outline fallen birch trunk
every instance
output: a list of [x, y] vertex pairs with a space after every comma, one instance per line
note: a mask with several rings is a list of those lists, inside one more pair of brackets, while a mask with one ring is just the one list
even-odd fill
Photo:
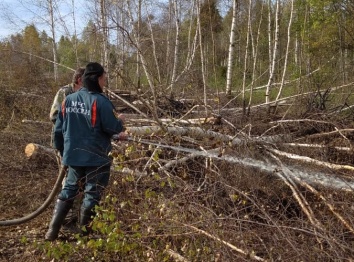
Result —
[[[212, 123], [217, 120], [216, 119], [215, 117], [209, 117], [207, 118], [184, 119], [171, 119], [167, 118], [165, 119], [161, 119], [159, 120], [163, 123], [170, 124], [179, 124], [192, 125], [192, 124], [196, 125], [200, 125], [210, 123]], [[152, 119], [129, 119], [129, 122], [136, 123], [151, 123], [155, 121]]]
[[[191, 154], [191, 155], [187, 157], [204, 157], [239, 165], [240, 165], [246, 168], [256, 169], [262, 172], [270, 174], [274, 174], [276, 172], [283, 172], [281, 166], [269, 162], [247, 157], [242, 158], [240, 157], [228, 155], [222, 155], [219, 153], [211, 151], [202, 151], [194, 149], [188, 148], [178, 147], [179, 151]], [[321, 172], [306, 170], [301, 170], [296, 167], [288, 165], [282, 165], [288, 170], [290, 170], [287, 175], [288, 175], [312, 185], [319, 185], [328, 188], [352, 192], [354, 187], [354, 181], [350, 180], [345, 180], [335, 176], [333, 174], [328, 174]], [[167, 171], [165, 170], [171, 166], [167, 164], [167, 166], [161, 168], [160, 171]], [[130, 174], [140, 173], [135, 170], [129, 170]], [[146, 175], [144, 173], [138, 175]], [[172, 146], [169, 148], [172, 149]]]
[[309, 157], [303, 156], [298, 155], [281, 151], [276, 149], [268, 148], [267, 148], [269, 151], [279, 156], [283, 156], [288, 158], [291, 159], [299, 160], [306, 163], [314, 164], [318, 166], [325, 167], [335, 170], [349, 170], [353, 171], [354, 169], [354, 167], [349, 165], [343, 165], [335, 164], [327, 162], [314, 159]]
[[[166, 127], [166, 132], [172, 135], [181, 136], [185, 136], [192, 137], [196, 139], [200, 139], [207, 138], [216, 140], [220, 142], [225, 142], [231, 145], [240, 145], [248, 141], [264, 143], [274, 143], [287, 141], [291, 139], [291, 135], [268, 136], [252, 137], [247, 136], [242, 139], [228, 135], [223, 134], [209, 130], [205, 130], [199, 127]], [[126, 131], [133, 135], [140, 136], [158, 134], [164, 133], [161, 127], [157, 126], [143, 126], [141, 127], [128, 127]]]
[[353, 150], [352, 148], [348, 147], [336, 147], [338, 146], [331, 147], [326, 145], [312, 144], [293, 143], [292, 143], [286, 143], [282, 144], [285, 146], [296, 147], [314, 148], [326, 149], [326, 148], [330, 149], [334, 149], [340, 151], [345, 151], [349, 152]]

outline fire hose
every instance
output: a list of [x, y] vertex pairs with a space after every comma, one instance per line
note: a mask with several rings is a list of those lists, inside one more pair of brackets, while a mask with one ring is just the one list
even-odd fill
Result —
[[0, 221], [0, 226], [9, 226], [22, 224], [36, 217], [42, 213], [47, 208], [57, 195], [57, 194], [59, 190], [62, 186], [62, 182], [66, 174], [67, 167], [65, 166], [61, 166], [59, 172], [59, 174], [56, 181], [54, 186], [51, 192], [45, 201], [38, 209], [27, 215], [23, 217], [17, 219], [7, 220]]

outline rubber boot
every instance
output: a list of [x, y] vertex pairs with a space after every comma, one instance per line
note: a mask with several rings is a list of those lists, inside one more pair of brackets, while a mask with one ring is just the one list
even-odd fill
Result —
[[52, 219], [50, 223], [49, 228], [46, 234], [45, 235], [45, 239], [49, 241], [53, 241], [58, 238], [59, 231], [68, 212], [71, 208], [73, 203], [72, 201], [63, 201], [59, 199], [58, 199], [55, 206]]
[[95, 212], [90, 209], [83, 209], [82, 207], [80, 214], [80, 222], [81, 236], [87, 236], [92, 233], [91, 223], [95, 214]]

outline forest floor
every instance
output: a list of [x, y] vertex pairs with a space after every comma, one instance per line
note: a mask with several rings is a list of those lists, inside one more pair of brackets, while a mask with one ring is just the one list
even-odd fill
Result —
[[[28, 143], [37, 143], [47, 145], [50, 140], [50, 126], [31, 126], [9, 123], [9, 126], [1, 131], [0, 138], [0, 208], [0, 220], [7, 220], [16, 219], [29, 214], [37, 209], [44, 201], [49, 194], [54, 184], [58, 174], [58, 166], [54, 157], [49, 156], [43, 161], [32, 161], [28, 159], [25, 154], [25, 148]], [[36, 255], [36, 250], [28, 244], [35, 239], [41, 241], [44, 237], [53, 208], [53, 205], [45, 210], [43, 214], [24, 224], [16, 225], [12, 226], [0, 227], [0, 261], [37, 261], [41, 258]], [[44, 132], [48, 132], [46, 136], [42, 136]]]
[[[296, 234], [286, 233], [278, 243], [286, 243], [287, 249], [275, 245], [276, 252], [269, 248], [257, 253], [272, 261], [316, 261], [317, 257], [324, 261], [350, 261], [354, 255], [354, 239], [349, 236], [350, 232], [329, 210], [328, 203], [334, 206], [336, 210], [351, 227], [354, 221], [354, 207], [352, 203], [354, 198], [352, 192], [339, 192], [324, 188], [322, 192], [329, 202], [322, 201], [318, 194], [311, 194], [305, 190], [301, 190], [307, 198], [309, 204], [317, 215], [313, 215], [327, 229], [322, 229], [329, 234], [320, 240], [318, 257], [312, 246], [317, 246], [318, 238], [311, 234], [304, 236], [303, 231], [312, 231], [311, 224], [308, 220], [309, 216], [303, 213], [291, 191], [287, 190], [283, 192], [277, 191], [287, 186], [282, 185], [277, 188], [279, 181], [267, 186], [270, 177], [266, 176], [256, 181], [238, 181], [233, 187], [237, 191], [237, 185], [248, 191], [243, 197], [252, 195], [259, 205], [268, 206], [268, 211], [256, 211], [250, 206], [239, 211], [236, 217], [254, 217], [255, 224], [247, 229], [242, 229], [243, 234], [250, 238], [253, 234], [264, 239], [269, 238], [265, 246], [270, 242], [277, 243], [278, 234], [274, 239], [270, 239], [273, 228], [268, 232], [255, 225], [264, 219], [265, 213], [271, 221], [280, 220], [282, 225], [299, 229]], [[22, 217], [34, 211], [42, 204], [49, 194], [56, 180], [58, 173], [58, 167], [55, 157], [51, 155], [36, 161], [25, 158], [24, 149], [28, 143], [37, 143], [49, 147], [51, 127], [50, 123], [27, 124], [22, 122], [16, 115], [2, 117], [2, 128], [0, 135], [0, 220], [9, 220]], [[50, 261], [43, 251], [37, 249], [39, 243], [43, 243], [46, 230], [51, 217], [53, 206], [53, 202], [41, 215], [24, 224], [0, 227], [0, 261]], [[230, 194], [220, 193], [220, 177], [211, 184], [212, 178], [208, 178], [211, 186], [218, 185], [218, 189], [209, 188], [207, 193], [210, 197], [206, 195], [192, 196], [179, 200], [185, 205], [190, 200], [190, 204], [201, 201], [200, 205], [209, 209], [216, 213], [222, 209], [222, 213], [227, 213], [225, 220], [235, 215], [231, 208], [239, 209], [241, 204], [230, 203]], [[326, 131], [317, 124], [309, 124], [296, 125], [296, 132], [299, 136], [315, 137], [301, 142], [326, 145], [330, 148], [348, 146], [353, 146], [353, 132], [346, 133], [335, 137], [316, 137], [310, 135]], [[339, 165], [354, 165], [354, 157], [353, 150], [344, 153], [332, 150], [317, 150], [304, 148], [296, 152], [316, 159], [333, 162]], [[270, 127], [269, 122], [275, 119], [265, 119], [263, 114], [248, 124], [237, 120], [233, 125], [246, 133], [245, 127], [252, 126], [248, 131], [255, 135], [260, 135]], [[226, 164], [221, 164], [219, 173], [230, 177], [233, 169], [242, 172], [251, 172], [259, 178], [259, 170], [248, 171]], [[238, 256], [225, 253], [224, 258], [216, 259], [217, 255], [213, 253], [213, 259], [208, 261], [233, 261], [229, 258]], [[226, 236], [231, 233], [226, 226], [220, 229], [225, 235], [225, 239], [233, 243], [234, 236]], [[195, 187], [196, 178], [190, 179], [181, 176], [185, 187], [189, 182], [191, 188]], [[335, 240], [336, 246], [329, 247], [324, 244], [331, 236]], [[340, 174], [351, 180], [353, 171], [344, 171]], [[295, 259], [285, 256], [290, 250], [297, 254]], [[277, 129], [285, 133], [294, 131], [291, 127]], [[175, 192], [186, 192], [187, 188], [175, 188]], [[122, 185], [118, 190], [123, 198], [125, 190]], [[193, 167], [189, 165], [187, 171], [192, 171], [197, 174]], [[309, 166], [311, 171], [311, 164], [302, 165], [303, 170]], [[283, 203], [285, 198], [292, 198], [287, 204]], [[109, 187], [113, 193], [113, 179]], [[343, 129], [351, 127], [341, 123]], [[300, 241], [295, 239], [300, 236], [304, 238]], [[152, 186], [157, 187], [154, 182], [149, 181]], [[142, 188], [150, 187], [147, 182]], [[168, 197], [168, 192], [164, 192], [164, 197]], [[308, 252], [313, 254], [306, 259]], [[306, 225], [301, 229], [304, 220]], [[334, 259], [339, 254], [341, 258]], [[140, 210], [138, 204], [135, 209]], [[238, 231], [229, 225], [232, 230]], [[198, 195], [198, 190], [193, 191]], [[199, 181], [198, 188], [201, 186]], [[215, 200], [216, 195], [219, 199]]]

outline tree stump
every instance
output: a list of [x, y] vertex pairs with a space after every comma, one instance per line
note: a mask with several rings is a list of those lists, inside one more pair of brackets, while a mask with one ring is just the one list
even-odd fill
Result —
[[46, 147], [45, 146], [33, 143], [29, 143], [25, 148], [25, 153], [27, 157], [27, 158], [34, 159], [42, 159], [43, 157], [48, 158], [48, 156], [53, 157], [57, 156], [56, 155], [55, 149]]

